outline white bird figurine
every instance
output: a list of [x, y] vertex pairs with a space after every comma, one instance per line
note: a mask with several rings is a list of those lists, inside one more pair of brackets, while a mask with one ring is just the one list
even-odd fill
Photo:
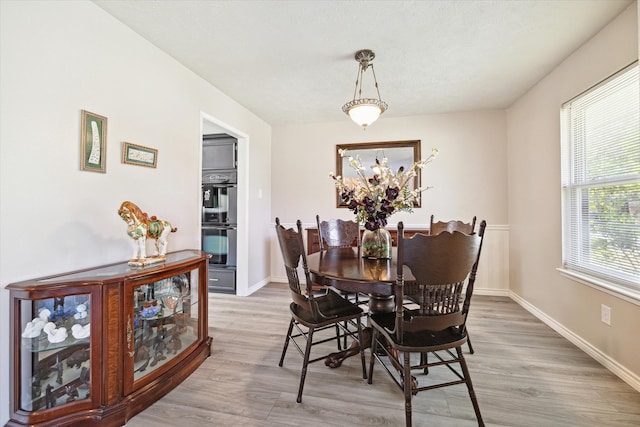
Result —
[[45, 309], [40, 310], [38, 317], [42, 320], [46, 322], [48, 322], [51, 313], [49, 309], [43, 308]]
[[79, 339], [85, 338], [89, 336], [90, 334], [90, 324], [87, 324], [83, 326], [79, 324], [74, 324], [71, 328], [72, 334], [74, 338]]
[[87, 312], [87, 308], [85, 304], [79, 304], [76, 308], [77, 313], [75, 315], [74, 313], [74, 318], [79, 320], [82, 319], [86, 318], [88, 314]]
[[30, 338], [34, 338], [39, 336], [47, 322], [51, 313], [47, 308], [40, 310], [38, 317], [27, 323], [21, 337]]
[[22, 334], [22, 337], [27, 338], [34, 338], [39, 336], [46, 322], [45, 322], [38, 318], [36, 318], [31, 321], [28, 321]]
[[68, 337], [67, 331], [65, 327], [56, 328], [56, 324], [52, 322], [48, 322], [43, 328], [43, 332], [47, 333], [48, 339], [50, 343], [58, 343], [63, 341]]

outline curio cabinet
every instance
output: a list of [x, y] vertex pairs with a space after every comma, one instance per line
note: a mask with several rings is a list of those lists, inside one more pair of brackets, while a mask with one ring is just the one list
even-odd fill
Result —
[[11, 419], [6, 426], [120, 426], [168, 392], [188, 376], [210, 355], [211, 339], [207, 334], [207, 254], [200, 251], [186, 250], [168, 254], [164, 263], [141, 268], [130, 266], [125, 262], [7, 285], [10, 291], [11, 303], [12, 359], [10, 404]]

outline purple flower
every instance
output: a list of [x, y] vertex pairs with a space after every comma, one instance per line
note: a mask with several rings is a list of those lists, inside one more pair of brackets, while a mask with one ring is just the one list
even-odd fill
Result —
[[399, 189], [397, 188], [393, 188], [389, 187], [391, 188], [387, 188], [385, 194], [388, 200], [391, 201], [395, 200], [398, 196], [399, 192]]

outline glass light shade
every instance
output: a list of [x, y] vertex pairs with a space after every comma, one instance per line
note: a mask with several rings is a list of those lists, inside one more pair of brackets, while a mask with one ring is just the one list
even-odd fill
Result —
[[365, 127], [375, 122], [382, 113], [386, 110], [387, 104], [377, 99], [366, 98], [364, 99], [356, 99], [347, 103], [343, 107], [343, 111], [349, 115], [352, 120], [360, 126]]
[[379, 107], [375, 105], [359, 105], [351, 108], [348, 113], [352, 120], [359, 125], [365, 127], [377, 120], [381, 113]]

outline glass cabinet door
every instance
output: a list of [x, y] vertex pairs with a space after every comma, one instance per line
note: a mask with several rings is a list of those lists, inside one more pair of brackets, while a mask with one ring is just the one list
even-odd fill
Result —
[[131, 308], [128, 312], [126, 339], [128, 357], [128, 368], [134, 383], [165, 367], [182, 352], [197, 341], [200, 334], [198, 316], [198, 285], [198, 268], [153, 282], [133, 285], [128, 294], [131, 299]]
[[90, 382], [91, 344], [90, 330], [91, 294], [79, 294], [36, 300], [20, 300], [18, 306], [18, 318], [22, 328], [19, 348], [16, 355], [19, 359], [19, 372], [16, 378], [19, 382], [19, 408], [25, 411], [35, 411], [57, 407], [81, 400], [90, 398]]

